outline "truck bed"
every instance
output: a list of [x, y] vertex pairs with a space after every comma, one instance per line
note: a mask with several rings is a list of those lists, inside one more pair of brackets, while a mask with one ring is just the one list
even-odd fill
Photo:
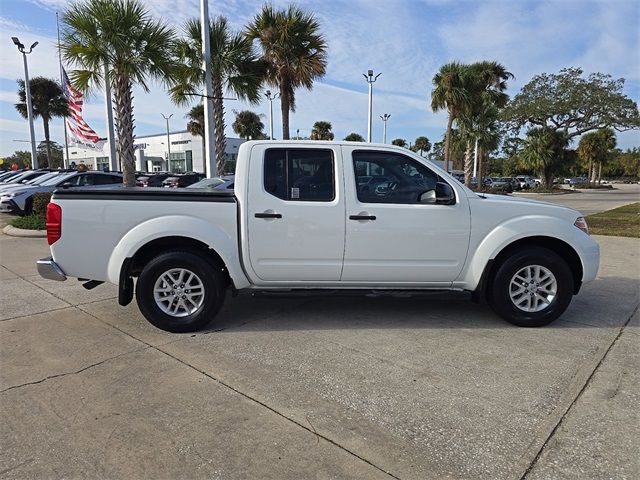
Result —
[[72, 277], [80, 277], [117, 284], [123, 259], [130, 256], [145, 244], [161, 237], [186, 237], [196, 239], [207, 245], [216, 246], [232, 252], [238, 252], [237, 201], [232, 191], [214, 191], [202, 189], [125, 187], [108, 189], [81, 188], [57, 189], [52, 196], [52, 202], [62, 206], [62, 238], [51, 246], [52, 258], [58, 263], [65, 266], [65, 274]]

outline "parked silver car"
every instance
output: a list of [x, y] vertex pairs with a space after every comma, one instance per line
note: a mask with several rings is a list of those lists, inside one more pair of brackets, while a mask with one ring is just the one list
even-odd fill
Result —
[[122, 175], [117, 173], [95, 172], [92, 171], [88, 172], [69, 172], [56, 175], [38, 185], [23, 185], [22, 188], [18, 188], [5, 193], [0, 196], [0, 212], [22, 215], [29, 215], [32, 211], [33, 194], [38, 193], [51, 193], [57, 188], [67, 188], [77, 186], [82, 186], [105, 185], [118, 183], [122, 183]]

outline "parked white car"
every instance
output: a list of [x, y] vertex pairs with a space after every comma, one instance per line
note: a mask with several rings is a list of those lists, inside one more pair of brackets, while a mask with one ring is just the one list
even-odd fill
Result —
[[530, 176], [523, 175], [515, 177], [519, 183], [521, 189], [526, 189], [535, 188], [536, 186], [536, 181]]
[[[37, 261], [41, 276], [62, 281], [69, 277], [88, 279], [87, 289], [106, 281], [119, 286], [119, 304], [126, 305], [135, 297], [144, 316], [157, 327], [174, 332], [194, 331], [207, 325], [220, 309], [227, 289], [278, 290], [339, 289], [416, 290], [435, 289], [468, 290], [478, 302], [486, 300], [500, 316], [519, 326], [543, 326], [561, 315], [584, 283], [595, 279], [599, 262], [599, 245], [589, 236], [586, 222], [579, 212], [563, 207], [521, 198], [476, 194], [433, 164], [403, 148], [379, 144], [309, 141], [250, 141], [239, 148], [234, 189], [218, 190], [133, 188], [101, 191], [77, 188], [56, 191], [48, 207], [47, 230], [52, 257]], [[384, 188], [371, 188], [364, 177], [385, 176]]]

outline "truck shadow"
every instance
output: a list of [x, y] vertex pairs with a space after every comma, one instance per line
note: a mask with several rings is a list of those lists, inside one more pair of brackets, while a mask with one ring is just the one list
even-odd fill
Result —
[[[480, 328], [485, 329], [517, 328], [499, 317], [486, 305], [472, 302], [470, 293], [441, 291], [412, 294], [401, 293], [390, 295], [361, 291], [327, 291], [303, 293], [259, 293], [243, 292], [235, 298], [229, 295], [221, 311], [209, 327], [200, 333], [235, 331], [325, 330], [332, 329], [449, 329], [453, 328], [468, 329]], [[609, 328], [624, 325], [639, 304], [637, 282], [617, 278], [599, 279], [574, 298], [564, 315], [545, 328]], [[620, 291], [621, 281], [626, 288]], [[617, 295], [612, 295], [611, 290], [617, 291]]]

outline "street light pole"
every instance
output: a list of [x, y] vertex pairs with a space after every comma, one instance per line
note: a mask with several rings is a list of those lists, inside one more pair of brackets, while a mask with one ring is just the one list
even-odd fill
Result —
[[167, 147], [168, 151], [167, 156], [167, 166], [170, 172], [170, 135], [169, 124], [169, 120], [173, 115], [174, 114], [170, 114], [168, 117], [163, 114], [161, 114], [162, 116], [166, 121], [167, 142]]
[[12, 37], [12, 41], [17, 47], [19, 51], [23, 56], [23, 60], [25, 75], [25, 92], [27, 107], [27, 113], [29, 125], [31, 145], [32, 165], [32, 169], [37, 169], [38, 165], [33, 119], [32, 101], [30, 89], [30, 82], [28, 72], [27, 58], [26, 55], [31, 53], [38, 44], [38, 42], [34, 42], [27, 53], [24, 46], [17, 37]]
[[368, 84], [368, 126], [367, 141], [370, 143], [372, 140], [372, 100], [373, 84], [381, 74], [381, 72], [374, 76], [374, 70], [368, 70], [367, 74], [363, 74]]
[[387, 139], [387, 122], [391, 115], [386, 113], [380, 116], [380, 117], [383, 121], [384, 126], [383, 129], [383, 143], [385, 143], [386, 145]]
[[269, 139], [273, 141], [273, 108], [272, 104], [274, 99], [278, 98], [279, 94], [280, 93], [276, 93], [272, 95], [270, 90], [267, 90], [265, 94], [265, 95], [269, 101], [270, 106], [269, 125]]

